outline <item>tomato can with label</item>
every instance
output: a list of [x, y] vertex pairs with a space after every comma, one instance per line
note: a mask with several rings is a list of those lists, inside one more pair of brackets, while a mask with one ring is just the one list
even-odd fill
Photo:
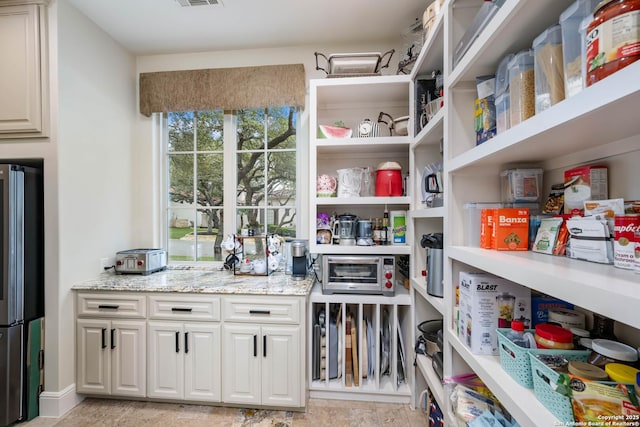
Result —
[[634, 269], [636, 262], [636, 247], [637, 245], [636, 238], [640, 233], [640, 215], [636, 214], [629, 214], [627, 215], [616, 215], [614, 221], [614, 265], [619, 268]]
[[640, 0], [603, 0], [596, 7], [594, 11], [594, 18], [587, 28], [586, 75], [586, 85], [588, 86], [640, 59]]

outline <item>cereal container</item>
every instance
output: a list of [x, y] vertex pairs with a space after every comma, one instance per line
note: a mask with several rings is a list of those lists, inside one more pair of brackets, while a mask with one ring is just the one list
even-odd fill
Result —
[[496, 133], [499, 134], [504, 132], [510, 128], [510, 99], [509, 92], [507, 91], [495, 97], [496, 123]]
[[561, 26], [558, 24], [548, 28], [533, 40], [534, 60], [534, 65], [535, 95], [536, 97], [535, 108], [536, 115], [563, 100], [565, 96], [564, 89], [564, 79]]
[[585, 28], [581, 34], [580, 24], [585, 18], [590, 16], [595, 7], [600, 0], [578, 0], [573, 3], [561, 14], [559, 19], [562, 35], [562, 45], [565, 97], [568, 98], [581, 91], [584, 87], [584, 71], [582, 46], [586, 44], [586, 38], [584, 34]]
[[534, 56], [532, 50], [525, 50], [516, 54], [508, 64], [509, 74], [510, 114], [510, 125], [512, 127], [531, 117], [535, 114], [535, 92], [534, 69]]

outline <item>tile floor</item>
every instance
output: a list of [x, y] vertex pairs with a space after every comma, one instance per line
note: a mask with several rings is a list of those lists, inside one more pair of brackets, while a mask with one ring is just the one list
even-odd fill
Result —
[[142, 427], [180, 426], [201, 427], [301, 427], [314, 426], [348, 427], [352, 426], [371, 427], [388, 426], [409, 427], [428, 426], [428, 419], [419, 409], [413, 410], [406, 404], [395, 404], [337, 400], [309, 399], [306, 412], [271, 411], [197, 405], [176, 404], [100, 399], [86, 399], [61, 419], [37, 418], [29, 422], [17, 425], [16, 427], [99, 427], [121, 426]]

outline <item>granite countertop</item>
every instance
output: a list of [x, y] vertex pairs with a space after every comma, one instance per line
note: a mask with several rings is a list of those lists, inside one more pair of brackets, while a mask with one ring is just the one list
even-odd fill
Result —
[[187, 267], [169, 269], [144, 276], [133, 274], [118, 275], [113, 272], [102, 273], [98, 278], [78, 283], [73, 286], [72, 290], [97, 291], [157, 292], [224, 294], [273, 295], [307, 296], [311, 292], [315, 279], [314, 275], [308, 275], [304, 280], [295, 280], [289, 275], [279, 272], [274, 272], [268, 276], [234, 275], [233, 272], [214, 269], [207, 269]]

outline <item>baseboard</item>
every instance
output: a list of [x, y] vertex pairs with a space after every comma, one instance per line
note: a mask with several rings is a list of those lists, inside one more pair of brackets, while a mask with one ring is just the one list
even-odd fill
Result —
[[45, 391], [40, 394], [39, 401], [39, 417], [52, 418], [60, 418], [77, 405], [84, 400], [84, 396], [78, 395], [75, 391], [75, 384], [72, 384], [61, 391], [55, 392]]

